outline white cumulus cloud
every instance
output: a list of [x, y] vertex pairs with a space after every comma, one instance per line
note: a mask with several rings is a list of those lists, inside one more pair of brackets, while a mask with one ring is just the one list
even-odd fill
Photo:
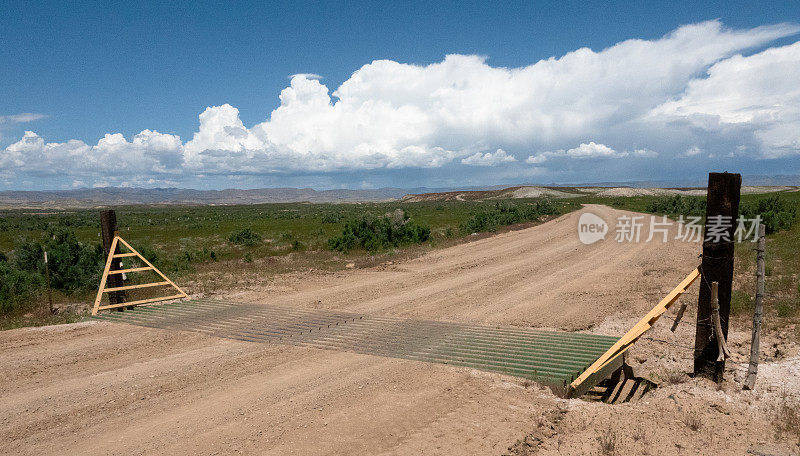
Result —
[[[796, 82], [800, 69], [800, 43], [766, 50], [746, 57], [739, 54], [800, 32], [797, 25], [781, 24], [738, 30], [726, 28], [718, 20], [683, 26], [656, 40], [630, 39], [600, 51], [584, 48], [517, 68], [492, 67], [484, 56], [448, 55], [440, 62], [422, 66], [379, 59], [360, 68], [332, 92], [315, 74], [295, 74], [280, 95], [280, 105], [259, 124], [244, 126], [237, 108], [227, 104], [209, 107], [199, 116], [199, 128], [185, 144], [177, 136], [146, 130], [128, 140], [118, 133], [106, 135], [93, 146], [78, 140], [50, 144], [34, 132], [26, 132], [22, 139], [0, 151], [0, 172], [22, 176], [62, 174], [88, 182], [87, 176], [115, 174], [129, 182], [147, 182], [149, 178], [171, 179], [177, 176], [220, 175], [232, 176], [409, 168], [436, 168], [451, 164], [487, 166], [515, 162], [514, 155], [526, 150], [550, 150], [528, 157], [527, 163], [542, 163], [556, 158], [580, 161], [630, 156], [660, 160], [662, 155], [643, 147], [631, 148], [629, 144], [648, 145], [649, 131], [665, 137], [677, 123], [718, 136], [733, 128], [747, 129], [762, 146], [762, 156], [777, 157], [800, 153], [800, 90]], [[684, 143], [670, 153], [677, 155], [689, 145]], [[605, 133], [612, 130], [622, 131], [613, 139]]]
[[700, 155], [703, 151], [702, 149], [696, 146], [693, 146], [685, 151], [684, 154], [685, 156], [690, 157], [696, 156]]
[[31, 131], [26, 131], [22, 139], [6, 148], [0, 158], [0, 169], [9, 169], [20, 168], [30, 174], [41, 176], [57, 175], [67, 173], [71, 176], [81, 176], [141, 173], [140, 174], [178, 172], [182, 161], [182, 146], [180, 137], [149, 130], [145, 130], [134, 136], [129, 143], [121, 134], [107, 134], [94, 146], [90, 146], [79, 140], [72, 140], [62, 143], [46, 143], [43, 138]]
[[628, 156], [628, 152], [618, 152], [611, 148], [603, 144], [598, 144], [594, 142], [580, 144], [578, 147], [566, 150], [551, 151], [543, 152], [539, 154], [530, 156], [526, 159], [526, 163], [533, 164], [539, 164], [554, 158], [592, 159], [615, 158], [619, 158]]
[[516, 162], [516, 157], [509, 155], [502, 149], [498, 149], [493, 153], [489, 152], [482, 154], [478, 152], [461, 160], [462, 164], [477, 166], [494, 166], [505, 163]]
[[636, 149], [633, 151], [633, 155], [637, 157], [648, 158], [653, 158], [658, 157], [659, 154], [655, 151], [648, 149], [644, 148], [646, 149]]
[[800, 42], [781, 47], [771, 48], [750, 56], [737, 55], [714, 64], [707, 71], [708, 77], [691, 81], [679, 99], [667, 102], [655, 108], [651, 114], [652, 118], [665, 118], [671, 120], [683, 120], [708, 131], [722, 131], [732, 128], [742, 128], [753, 131], [762, 146], [762, 153], [767, 159], [800, 153], [800, 50]]

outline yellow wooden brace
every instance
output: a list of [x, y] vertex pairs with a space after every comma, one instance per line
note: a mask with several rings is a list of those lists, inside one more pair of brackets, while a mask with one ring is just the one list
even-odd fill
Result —
[[[95, 315], [101, 310], [138, 305], [148, 303], [185, 298], [189, 297], [186, 293], [119, 236], [116, 234], [110, 247], [104, 271], [94, 304], [92, 314]], [[180, 292], [177, 294], [159, 297], [102, 306], [100, 304], [104, 293], [134, 289], [162, 286], [168, 285]], [[107, 279], [109, 275], [145, 271], [149, 271], [150, 269], [161, 277], [163, 281], [126, 286], [106, 288]], [[139, 259], [148, 266], [145, 267], [114, 270], [110, 270], [113, 259], [124, 257], [135, 257]], [[129, 253], [115, 253], [120, 243], [130, 251]]]
[[673, 304], [700, 275], [699, 269], [696, 268], [676, 287], [657, 304], [653, 309], [622, 337], [606, 352], [602, 355], [576, 379], [570, 385], [570, 390], [574, 391], [588, 378], [596, 372], [600, 370], [628, 350], [644, 333], [650, 329], [653, 325]]

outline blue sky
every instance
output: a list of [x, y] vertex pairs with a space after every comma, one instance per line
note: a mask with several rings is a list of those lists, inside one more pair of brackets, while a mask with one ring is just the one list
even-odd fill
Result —
[[[800, 174], [800, 121], [795, 84], [800, 75], [797, 46], [800, 5], [796, 2], [719, 2], [658, 4], [646, 2], [521, 2], [516, 4], [423, 2], [411, 3], [200, 2], [174, 6], [171, 2], [10, 2], [0, 6], [0, 189], [44, 189], [103, 185], [172, 186], [203, 188], [290, 186], [314, 187], [457, 186], [525, 182], [570, 182], [701, 178], [711, 168], [754, 174]], [[198, 115], [207, 114], [202, 128]]]

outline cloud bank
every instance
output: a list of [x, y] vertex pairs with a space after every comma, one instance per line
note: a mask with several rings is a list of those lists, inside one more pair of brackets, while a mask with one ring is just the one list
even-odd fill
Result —
[[494, 166], [506, 163], [516, 162], [516, 158], [507, 154], [503, 149], [498, 149], [493, 153], [488, 153], [482, 154], [478, 152], [468, 157], [461, 160], [462, 164], [477, 166]]
[[[448, 55], [439, 63], [415, 65], [379, 59], [360, 68], [331, 93], [318, 75], [296, 73], [280, 95], [280, 104], [264, 122], [246, 127], [232, 105], [211, 106], [199, 115], [199, 128], [187, 142], [177, 136], [146, 129], [129, 140], [119, 134], [107, 134], [93, 146], [79, 140], [49, 143], [32, 131], [0, 152], [0, 174], [6, 179], [67, 175], [82, 182], [102, 178], [135, 183], [173, 181], [192, 176], [291, 175], [301, 173], [335, 173], [401, 169], [432, 169], [444, 167], [551, 168], [555, 171], [565, 163], [632, 160], [650, 161], [680, 156], [700, 157], [701, 145], [681, 143], [684, 139], [712, 141], [716, 138], [735, 138], [741, 144], [736, 152], [758, 160], [800, 156], [800, 42], [745, 55], [800, 31], [797, 25], [780, 24], [741, 30], [730, 29], [715, 21], [683, 26], [657, 40], [631, 39], [599, 51], [584, 48], [518, 68], [492, 67], [484, 56]], [[674, 140], [671, 151], [663, 147]], [[1, 124], [14, 116], [0, 117]]]

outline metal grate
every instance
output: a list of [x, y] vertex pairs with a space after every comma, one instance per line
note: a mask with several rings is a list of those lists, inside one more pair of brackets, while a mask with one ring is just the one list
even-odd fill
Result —
[[234, 303], [208, 299], [185, 301], [137, 308], [123, 312], [111, 312], [98, 315], [97, 319], [121, 322], [148, 327], [194, 331], [214, 336], [246, 341], [288, 344], [468, 367], [526, 378], [562, 390], [613, 345], [619, 338], [609, 336], [493, 326], [483, 326], [449, 322], [408, 319], [325, 310], [311, 310], [256, 304]]

